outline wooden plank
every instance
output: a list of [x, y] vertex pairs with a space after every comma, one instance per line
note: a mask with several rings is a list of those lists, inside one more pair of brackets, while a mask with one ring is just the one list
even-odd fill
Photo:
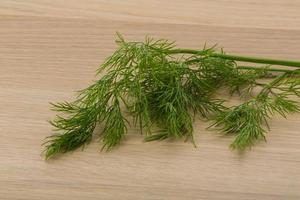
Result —
[[28, 200], [55, 199], [202, 199], [242, 200], [263, 199], [300, 199], [300, 152], [299, 115], [291, 116], [286, 120], [276, 116], [271, 122], [272, 129], [268, 135], [268, 143], [258, 143], [251, 151], [241, 154], [231, 151], [228, 147], [232, 137], [221, 137], [204, 129], [208, 124], [199, 120], [195, 120], [195, 132], [198, 149], [183, 141], [143, 143], [141, 137], [134, 128], [130, 129], [128, 136], [121, 146], [109, 153], [99, 152], [100, 146], [98, 142], [92, 142], [83, 152], [79, 150], [45, 162], [41, 155], [41, 145], [43, 138], [51, 134], [51, 126], [45, 121], [55, 116], [49, 109], [49, 102], [71, 99], [74, 91], [85, 87], [98, 77], [93, 76], [100, 62], [115, 49], [114, 39], [116, 31], [120, 31], [130, 40], [142, 40], [146, 34], [178, 41], [178, 45], [182, 47], [201, 48], [206, 41], [210, 45], [217, 43], [229, 52], [299, 60], [300, 26], [299, 1], [260, 1], [256, 0], [240, 1], [206, 1], [138, 1], [134, 0], [118, 1], [75, 0], [71, 1], [43, 1], [33, 0], [23, 1], [1, 0], [0, 7], [0, 134], [1, 138], [0, 153], [0, 199], [24, 199]]

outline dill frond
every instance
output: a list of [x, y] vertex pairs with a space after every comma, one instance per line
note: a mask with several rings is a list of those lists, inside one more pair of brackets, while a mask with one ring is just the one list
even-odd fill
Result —
[[237, 136], [231, 146], [233, 148], [242, 150], [255, 144], [255, 142], [261, 139], [265, 139], [266, 130], [269, 129], [268, 120], [273, 116], [271, 115], [279, 114], [284, 117], [288, 114], [300, 112], [300, 108], [298, 102], [290, 99], [291, 96], [298, 95], [299, 89], [299, 79], [295, 79], [291, 74], [287, 73], [278, 77], [268, 84], [267, 84], [262, 88], [260, 93], [255, 97], [238, 106], [234, 106], [223, 112], [217, 114], [214, 118], [215, 123], [211, 124], [219, 131], [224, 134], [234, 134]]
[[[47, 159], [58, 154], [76, 149], [90, 142], [94, 134], [100, 137], [103, 149], [109, 150], [121, 143], [122, 139], [126, 137], [128, 125], [138, 126], [142, 135], [145, 133], [145, 141], [163, 140], [170, 138], [184, 138], [193, 142], [193, 122], [196, 115], [205, 120], [212, 119], [216, 122], [212, 125], [224, 134], [235, 134], [236, 138], [230, 147], [241, 149], [251, 146], [258, 140], [264, 139], [268, 129], [268, 119], [273, 115], [278, 113], [285, 117], [290, 113], [300, 112], [298, 102], [290, 99], [291, 96], [300, 97], [299, 69], [280, 69], [272, 68], [268, 65], [263, 67], [239, 66], [237, 61], [244, 61], [252, 63], [277, 64], [299, 68], [300, 63], [295, 61], [274, 60], [262, 58], [256, 58], [225, 54], [223, 49], [219, 54], [215, 47], [198, 50], [176, 48], [175, 43], [164, 39], [156, 40], [150, 37], [146, 37], [144, 42], [128, 42], [119, 33], [116, 41], [118, 48], [112, 55], [107, 58], [96, 72], [103, 75], [99, 80], [80, 92], [73, 102], [64, 102], [52, 104], [54, 111], [60, 113], [50, 122], [57, 133], [47, 138], [45, 144], [45, 155]], [[216, 92], [221, 89], [227, 89], [230, 94], [237, 93], [243, 98], [247, 96], [243, 104], [228, 108], [224, 106], [222, 97], [216, 98]], [[261, 78], [272, 79], [268, 84], [258, 82]], [[253, 94], [253, 88], [262, 88], [258, 95]], [[95, 133], [96, 126], [102, 127], [101, 133]], [[125, 114], [129, 113], [133, 119], [131, 124]], [[152, 133], [153, 126], [160, 128], [157, 133]], [[273, 72], [280, 73], [274, 75]]]

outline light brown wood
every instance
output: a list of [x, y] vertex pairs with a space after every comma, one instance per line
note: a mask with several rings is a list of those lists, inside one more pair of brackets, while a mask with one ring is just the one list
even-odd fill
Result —
[[250, 151], [243, 154], [231, 151], [228, 147], [232, 137], [221, 137], [214, 133], [205, 131], [207, 123], [196, 120], [195, 125], [197, 148], [182, 141], [143, 143], [142, 138], [134, 128], [130, 130], [127, 138], [120, 147], [109, 153], [98, 152], [100, 144], [93, 142], [83, 152], [79, 150], [45, 162], [41, 154], [41, 144], [43, 139], [52, 133], [50, 125], [45, 121], [56, 115], [49, 108], [48, 102], [53, 102], [70, 99], [74, 91], [85, 87], [93, 81], [98, 64], [115, 49], [114, 39], [116, 31], [121, 31], [128, 39], [141, 40], [147, 34], [158, 37], [176, 40], [181, 47], [201, 48], [205, 42], [209, 44], [217, 43], [229, 52], [300, 60], [300, 1], [294, 0], [250, 0], [244, 1], [228, 0], [144, 1], [131, 0], [123, 1], [85, 0], [48, 1], [32, 0], [0, 0], [0, 199], [10, 200], [17, 199], [31, 200], [104, 199], [180, 199], [265, 200], [300, 199], [300, 115], [294, 115], [285, 120], [276, 116], [272, 121], [267, 143], [261, 142]]

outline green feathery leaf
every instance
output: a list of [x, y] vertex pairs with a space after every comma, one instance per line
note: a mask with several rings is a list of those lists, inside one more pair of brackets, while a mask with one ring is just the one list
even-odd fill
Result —
[[[97, 71], [101, 78], [85, 89], [80, 91], [73, 102], [64, 102], [52, 104], [53, 110], [60, 113], [50, 122], [55, 129], [56, 134], [47, 138], [45, 144], [45, 157], [49, 158], [57, 154], [73, 150], [85, 145], [92, 140], [94, 134], [97, 134], [102, 142], [102, 149], [109, 150], [121, 143], [122, 139], [126, 137], [127, 130], [129, 125], [139, 126], [141, 134], [146, 133], [145, 141], [153, 141], [171, 138], [184, 138], [194, 143], [193, 123], [197, 116], [203, 120], [213, 119], [215, 128], [225, 134], [234, 134], [236, 138], [230, 147], [241, 149], [252, 146], [257, 140], [265, 139], [268, 128], [268, 119], [275, 114], [279, 114], [285, 117], [290, 113], [300, 112], [298, 101], [291, 99], [300, 96], [299, 62], [249, 57], [225, 54], [223, 49], [219, 54], [215, 47], [205, 48], [201, 50], [185, 49], [177, 49], [174, 42], [163, 39], [156, 40], [150, 37], [146, 37], [144, 42], [128, 42], [119, 33], [116, 42], [118, 48], [112, 55], [107, 58]], [[242, 105], [227, 108], [223, 105], [225, 99], [217, 96], [219, 90], [227, 89], [230, 94], [239, 94], [245, 101]], [[275, 64], [291, 66], [297, 69], [282, 69], [272, 68], [268, 65], [260, 67], [239, 66], [237, 61], [244, 61], [252, 63]], [[268, 84], [261, 82], [261, 78], [271, 80]], [[94, 133], [97, 126], [103, 130], [99, 133]], [[252, 90], [260, 88], [259, 94], [255, 94]], [[132, 119], [132, 124], [128, 118], [128, 113]], [[160, 131], [152, 131], [155, 127]]]

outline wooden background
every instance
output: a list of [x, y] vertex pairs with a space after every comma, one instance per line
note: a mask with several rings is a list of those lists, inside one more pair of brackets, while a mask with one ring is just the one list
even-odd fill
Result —
[[96, 79], [94, 75], [98, 66], [115, 48], [114, 39], [116, 31], [120, 31], [127, 39], [142, 40], [146, 34], [178, 41], [180, 47], [202, 48], [204, 43], [213, 44], [217, 43], [229, 52], [300, 60], [300, 0], [213, 0], [174, 0], [170, 1], [154, 0], [148, 1], [122, 0], [0, 0], [0, 169], [0, 199], [48, 200], [115, 199], [146, 199], [261, 200], [293, 200], [300, 199], [300, 115], [291, 116], [286, 120], [276, 116], [271, 122], [272, 131], [268, 134], [268, 142], [256, 145], [252, 150], [242, 154], [231, 151], [228, 147], [232, 137], [221, 137], [211, 132], [205, 131], [206, 123], [199, 121], [195, 122], [196, 141], [199, 147], [195, 149], [190, 143], [174, 142], [165, 142], [143, 143], [142, 138], [135, 129], [130, 129], [127, 139], [120, 147], [109, 153], [101, 153], [98, 142], [94, 142], [83, 152], [79, 150], [46, 162], [41, 155], [41, 145], [43, 138], [51, 134], [51, 127], [46, 121], [56, 115], [49, 108], [48, 102], [53, 102], [70, 99], [75, 90], [82, 89]]

